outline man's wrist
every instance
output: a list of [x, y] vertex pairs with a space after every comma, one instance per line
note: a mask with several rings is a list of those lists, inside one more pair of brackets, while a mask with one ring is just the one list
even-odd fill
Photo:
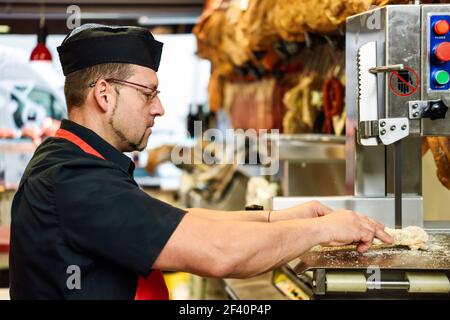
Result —
[[269, 222], [276, 222], [288, 220], [296, 218], [294, 216], [293, 218], [289, 210], [270, 210], [272, 211], [268, 211], [268, 218], [270, 215], [270, 219]]
[[298, 213], [290, 208], [289, 209], [277, 210], [276, 211], [274, 210], [272, 211], [270, 221], [272, 222], [287, 221], [285, 220], [299, 219]]
[[313, 232], [316, 236], [319, 244], [328, 243], [330, 240], [330, 234], [326, 229], [323, 218], [319, 217], [318, 218], [314, 218], [308, 219], [311, 221], [312, 229]]
[[271, 221], [271, 218], [272, 210], [269, 210], [268, 213], [267, 218], [267, 222], [269, 223], [274, 221]]
[[267, 222], [272, 223], [284, 220], [280, 215], [282, 214], [282, 210], [268, 210], [267, 213]]

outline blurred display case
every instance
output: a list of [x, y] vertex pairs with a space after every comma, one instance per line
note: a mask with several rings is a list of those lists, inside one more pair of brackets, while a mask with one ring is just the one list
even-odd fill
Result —
[[282, 196], [321, 196], [342, 195], [346, 194], [345, 185], [345, 137], [331, 135], [315, 134], [283, 134], [271, 137], [275, 146], [279, 151], [280, 171], [279, 175], [281, 180], [282, 192]]

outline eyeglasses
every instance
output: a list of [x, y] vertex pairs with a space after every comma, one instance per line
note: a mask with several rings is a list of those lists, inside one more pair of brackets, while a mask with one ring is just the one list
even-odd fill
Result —
[[[148, 103], [154, 99], [160, 92], [159, 90], [139, 84], [132, 82], [127, 81], [113, 78], [108, 78], [104, 81], [116, 83], [120, 85], [122, 85], [129, 86], [135, 89], [144, 95], [146, 99], [146, 103]], [[97, 81], [90, 84], [89, 87], [93, 88], [96, 84]], [[147, 90], [149, 91], [145, 91], [141, 89], [139, 89], [142, 88]], [[140, 87], [136, 88], [135, 86]]]

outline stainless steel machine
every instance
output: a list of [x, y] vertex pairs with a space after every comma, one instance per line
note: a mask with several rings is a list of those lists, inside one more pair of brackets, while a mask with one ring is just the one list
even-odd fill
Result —
[[[350, 196], [314, 198], [336, 208], [345, 208], [361, 212], [382, 222], [387, 226], [399, 228], [410, 225], [424, 226], [421, 167], [421, 137], [431, 135], [450, 136], [450, 35], [450, 4], [436, 5], [394, 5], [376, 9], [348, 18], [346, 28], [346, 106], [347, 112], [346, 135], [346, 182]], [[295, 298], [358, 297], [439, 297], [450, 298], [450, 229], [442, 224], [435, 224], [433, 230], [427, 230], [431, 235], [431, 242], [436, 250], [425, 252], [412, 252], [402, 249], [386, 249], [374, 252], [369, 256], [343, 249], [328, 251], [310, 252], [274, 273], [274, 283], [279, 289]], [[273, 200], [273, 209], [281, 209], [311, 200], [311, 197], [280, 197]], [[379, 273], [373, 280], [366, 270], [374, 270]]]

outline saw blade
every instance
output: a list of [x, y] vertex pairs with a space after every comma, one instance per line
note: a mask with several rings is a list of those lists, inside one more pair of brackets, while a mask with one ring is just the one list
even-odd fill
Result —
[[[357, 55], [358, 85], [358, 116], [359, 122], [364, 121], [378, 120], [378, 105], [377, 82], [377, 76], [369, 71], [371, 69], [377, 67], [376, 42], [374, 41], [365, 44], [359, 48]], [[376, 137], [372, 137], [370, 138], [361, 138], [359, 142], [363, 145], [378, 145], [378, 141]]]

